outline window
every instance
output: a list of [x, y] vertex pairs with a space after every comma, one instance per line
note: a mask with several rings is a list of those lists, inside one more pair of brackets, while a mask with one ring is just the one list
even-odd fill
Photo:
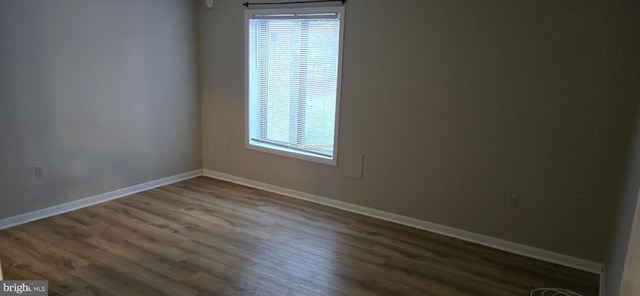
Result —
[[343, 6], [322, 8], [262, 10], [247, 10], [245, 15], [246, 37], [246, 63], [247, 129], [246, 148], [335, 165], [336, 162], [341, 60], [344, 10]]

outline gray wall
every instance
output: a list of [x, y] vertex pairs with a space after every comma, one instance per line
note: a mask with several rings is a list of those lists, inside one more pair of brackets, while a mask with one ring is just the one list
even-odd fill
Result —
[[[244, 149], [244, 74], [243, 7], [238, 1], [220, 0], [211, 11], [199, 3], [200, 63], [204, 168], [446, 225], [594, 261], [604, 262], [626, 163], [640, 89], [638, 82], [638, 1], [576, 1], [349, 0], [347, 4], [338, 167], [317, 164]], [[340, 176], [341, 166], [360, 153], [365, 154], [362, 180]], [[513, 195], [521, 200], [517, 210], [508, 210], [506, 200]]]
[[[195, 2], [178, 0], [138, 0], [116, 1], [86, 0], [2, 0], [0, 4], [0, 205], [0, 218], [3, 218], [201, 168], [200, 113], [197, 80], [197, 34]], [[45, 165], [48, 170], [46, 179], [36, 179], [34, 166], [38, 164]]]
[[633, 151], [627, 171], [624, 191], [618, 205], [615, 228], [613, 238], [605, 266], [604, 279], [605, 295], [618, 295], [629, 296], [638, 294], [621, 294], [622, 280], [626, 265], [628, 277], [632, 272], [639, 273], [635, 276], [640, 276], [640, 266], [635, 266], [630, 264], [626, 264], [633, 256], [640, 257], [640, 245], [635, 246], [631, 244], [632, 230], [635, 218], [636, 228], [635, 239], [638, 240], [640, 226], [636, 225], [640, 223], [640, 213], [637, 209], [640, 190], [640, 109], [636, 125], [635, 140], [633, 146]]
[[[625, 296], [631, 296], [640, 295], [640, 204], [637, 204], [636, 207], [634, 220], [630, 235], [625, 264], [625, 266], [622, 278], [620, 295]], [[609, 295], [615, 295], [614, 293]]]

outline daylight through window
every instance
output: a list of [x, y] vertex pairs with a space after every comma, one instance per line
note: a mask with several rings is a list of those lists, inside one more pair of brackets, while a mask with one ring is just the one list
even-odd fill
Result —
[[262, 150], [335, 165], [340, 81], [341, 44], [343, 7], [290, 10], [247, 11], [247, 117], [248, 123], [247, 140], [248, 148]]

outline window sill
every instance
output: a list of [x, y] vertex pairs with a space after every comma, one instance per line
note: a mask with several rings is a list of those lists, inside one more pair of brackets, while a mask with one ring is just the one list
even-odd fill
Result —
[[245, 148], [252, 150], [293, 158], [334, 166], [338, 165], [337, 164], [337, 158], [334, 152], [334, 157], [326, 157], [315, 154], [305, 152], [275, 145], [271, 145], [267, 143], [252, 141], [248, 140], [245, 144]]

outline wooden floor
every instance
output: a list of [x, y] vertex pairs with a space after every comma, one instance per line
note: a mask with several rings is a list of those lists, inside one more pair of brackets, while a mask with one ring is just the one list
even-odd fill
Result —
[[205, 177], [198, 177], [80, 210], [0, 231], [0, 253], [5, 279], [49, 279], [49, 295], [370, 295], [527, 295], [535, 287], [557, 287], [571, 289], [585, 295], [597, 295], [598, 276], [468, 243], [450, 238]]

